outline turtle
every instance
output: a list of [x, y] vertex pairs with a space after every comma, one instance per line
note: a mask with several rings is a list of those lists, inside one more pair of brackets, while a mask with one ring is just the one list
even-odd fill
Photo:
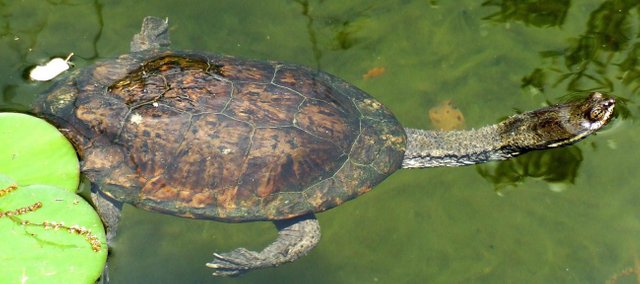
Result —
[[255, 269], [273, 267], [295, 260], [309, 252], [320, 241], [320, 226], [314, 214], [330, 209], [369, 191], [398, 169], [469, 165], [510, 158], [534, 150], [548, 149], [572, 144], [599, 130], [611, 120], [615, 104], [614, 97], [595, 92], [576, 100], [510, 116], [496, 124], [470, 130], [442, 131], [405, 128], [383, 104], [360, 89], [333, 75], [303, 66], [274, 61], [261, 61], [205, 52], [171, 50], [167, 20], [151, 16], [144, 18], [140, 32], [133, 36], [129, 53], [72, 71], [56, 82], [34, 102], [32, 112], [54, 124], [72, 142], [80, 157], [82, 174], [91, 182], [91, 198], [106, 227], [108, 244], [113, 244], [122, 206], [126, 203], [142, 209], [183, 217], [229, 222], [272, 221], [278, 231], [278, 237], [260, 252], [241, 248], [213, 255], [213, 260], [205, 264], [218, 276], [234, 276]]

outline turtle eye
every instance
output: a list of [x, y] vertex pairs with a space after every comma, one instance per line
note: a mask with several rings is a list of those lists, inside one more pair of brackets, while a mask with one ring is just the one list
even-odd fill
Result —
[[587, 115], [586, 118], [592, 122], [596, 122], [600, 121], [605, 122], [610, 118], [613, 108], [615, 104], [615, 100], [612, 98], [605, 100], [598, 103], [594, 106], [590, 110]]
[[592, 108], [588, 115], [588, 119], [593, 122], [602, 120], [604, 117], [605, 112], [603, 108], [601, 106], [597, 106], [593, 108]]

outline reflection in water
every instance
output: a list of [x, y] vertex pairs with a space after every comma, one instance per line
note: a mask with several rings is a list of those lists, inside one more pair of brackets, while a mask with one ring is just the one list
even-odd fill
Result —
[[[632, 87], [635, 92], [640, 88], [640, 70], [638, 66], [640, 51], [640, 43], [636, 42], [638, 38], [638, 13], [633, 11], [638, 8], [640, 2], [633, 0], [609, 0], [603, 2], [598, 8], [591, 13], [587, 23], [586, 31], [576, 38], [567, 40], [567, 46], [560, 50], [547, 50], [540, 53], [543, 58], [554, 59], [555, 64], [546, 68], [535, 68], [530, 75], [523, 78], [523, 87], [532, 87], [542, 91], [550, 79], [555, 86], [566, 82], [568, 91], [575, 92], [598, 90], [614, 91], [616, 81], [620, 81], [624, 84]], [[484, 18], [485, 19], [502, 22], [520, 21], [535, 26], [562, 26], [571, 2], [567, 0], [559, 1], [544, 0], [534, 1], [510, 0], [488, 0], [481, 5], [486, 6], [498, 6], [501, 10]], [[615, 81], [607, 76], [609, 68], [617, 68], [618, 74]]]
[[[616, 89], [616, 83], [621, 82], [637, 91], [640, 87], [640, 68], [638, 64], [640, 43], [636, 42], [638, 38], [638, 13], [632, 13], [633, 9], [637, 9], [640, 2], [633, 0], [610, 0], [604, 2], [595, 10], [591, 14], [587, 23], [587, 30], [575, 39], [569, 39], [566, 47], [561, 50], [552, 50], [540, 52], [544, 58], [554, 59], [555, 64], [546, 68], [535, 68], [530, 75], [523, 79], [523, 87], [531, 86], [542, 91], [549, 80], [553, 80], [552, 85], [567, 84], [566, 90], [573, 92], [580, 92], [592, 90], [604, 90], [612, 92]], [[613, 68], [617, 68], [616, 77], [613, 81], [608, 75]], [[530, 11], [531, 14], [537, 11]]]
[[[566, 47], [560, 50], [551, 50], [540, 52], [541, 56], [552, 61], [551, 66], [535, 68], [529, 75], [522, 78], [522, 89], [531, 88], [543, 93], [550, 81], [553, 87], [564, 83], [568, 92], [582, 93], [594, 90], [615, 91], [618, 81], [629, 87], [635, 92], [640, 89], [640, 45], [638, 41], [638, 13], [631, 12], [640, 6], [640, 2], [635, 0], [609, 0], [602, 3], [589, 17], [586, 32], [574, 39], [568, 39]], [[526, 177], [540, 178], [549, 182], [573, 182], [582, 157], [578, 147], [538, 153], [533, 153], [500, 163], [492, 169], [488, 166], [481, 166], [477, 169], [483, 177], [493, 183], [499, 189], [507, 185], [516, 185]], [[500, 22], [520, 21], [526, 24], [540, 27], [553, 26], [562, 26], [570, 6], [570, 1], [541, 0], [537, 1], [509, 0], [488, 0], [481, 5], [501, 7], [499, 11], [484, 18]], [[631, 117], [627, 104], [628, 100], [618, 97], [619, 104], [616, 109], [617, 116], [623, 118]], [[617, 74], [616, 78], [611, 78], [611, 74]], [[618, 72], [611, 72], [615, 67]]]
[[570, 0], [539, 0], [535, 1], [519, 0], [489, 0], [482, 3], [482, 6], [493, 6], [500, 7], [501, 10], [484, 18], [486, 19], [499, 22], [520, 21], [534, 26], [541, 27], [562, 26], [565, 20], [570, 4]]
[[583, 159], [581, 150], [577, 146], [565, 147], [567, 148], [532, 152], [517, 158], [497, 163], [491, 163], [482, 165], [477, 167], [478, 173], [487, 180], [492, 182], [498, 192], [509, 186], [515, 186], [523, 182], [528, 177], [537, 178], [549, 183], [574, 183], [579, 167]]
[[[322, 50], [346, 50], [351, 48], [360, 42], [358, 33], [363, 29], [363, 22], [370, 17], [369, 12], [373, 6], [368, 5], [360, 6], [354, 6], [350, 9], [344, 9], [339, 13], [332, 13], [326, 9], [328, 5], [324, 0], [308, 1], [310, 0], [293, 0], [302, 6], [302, 14], [307, 20], [307, 31], [311, 45], [317, 69], [321, 69], [320, 63], [322, 56]], [[324, 37], [322, 33], [316, 31], [331, 31], [331, 34]], [[324, 41], [329, 42], [328, 46], [322, 47], [320, 43]], [[312, 11], [317, 11], [313, 15]]]
[[322, 52], [318, 46], [317, 37], [316, 33], [313, 27], [314, 23], [314, 18], [310, 14], [309, 0], [294, 0], [302, 6], [302, 15], [308, 19], [306, 27], [307, 27], [307, 31], [309, 35], [309, 41], [310, 41], [315, 63], [317, 69], [320, 69], [320, 64], [322, 56]]

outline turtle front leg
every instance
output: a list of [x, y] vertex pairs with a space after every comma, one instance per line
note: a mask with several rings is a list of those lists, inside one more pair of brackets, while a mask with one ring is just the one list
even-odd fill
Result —
[[274, 222], [278, 230], [278, 237], [275, 241], [260, 252], [251, 251], [244, 248], [239, 248], [226, 253], [214, 253], [214, 260], [205, 265], [215, 270], [213, 275], [218, 276], [236, 276], [247, 271], [262, 268], [274, 267], [284, 263], [291, 262], [308, 253], [320, 241], [320, 228], [317, 220], [313, 214], [308, 214], [296, 218]]
[[106, 231], [106, 237], [108, 246], [112, 245], [116, 235], [118, 225], [120, 218], [122, 206], [122, 203], [111, 199], [103, 195], [100, 191], [97, 185], [92, 185], [91, 196], [92, 200], [101, 219], [105, 227]]
[[[92, 183], [91, 198], [106, 229], [106, 236], [108, 249], [110, 250], [114, 242], [121, 213], [122, 203], [109, 199], [101, 193], [97, 185], [93, 184]], [[109, 283], [109, 259], [108, 258], [98, 283]]]

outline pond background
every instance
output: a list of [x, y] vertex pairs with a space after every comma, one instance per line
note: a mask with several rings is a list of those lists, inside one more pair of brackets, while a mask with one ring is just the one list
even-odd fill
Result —
[[[308, 255], [291, 264], [230, 279], [213, 278], [204, 264], [211, 260], [213, 252], [224, 252], [240, 246], [259, 250], [274, 239], [277, 232], [269, 222], [234, 224], [185, 219], [146, 212], [126, 206], [111, 260], [111, 283], [562, 283], [602, 283], [640, 261], [640, 200], [638, 100], [640, 69], [640, 4], [635, 1], [502, 0], [474, 1], [293, 0], [287, 1], [128, 1], [0, 0], [0, 109], [25, 111], [30, 102], [51, 84], [25, 81], [25, 69], [73, 51], [76, 69], [127, 52], [132, 35], [138, 32], [143, 16], [154, 15], [169, 18], [173, 48], [212, 51], [244, 57], [282, 61], [311, 66], [338, 75], [379, 99], [408, 127], [429, 128], [428, 109], [450, 99], [464, 114], [468, 128], [494, 123], [511, 114], [585, 95], [592, 89], [610, 93], [618, 99], [616, 120], [604, 130], [573, 147], [528, 154], [515, 160], [479, 166], [399, 171], [365, 196], [318, 215], [323, 234], [320, 244]], [[374, 67], [385, 67], [383, 75], [365, 80], [361, 76]], [[621, 278], [619, 283], [633, 283], [636, 274]]]

